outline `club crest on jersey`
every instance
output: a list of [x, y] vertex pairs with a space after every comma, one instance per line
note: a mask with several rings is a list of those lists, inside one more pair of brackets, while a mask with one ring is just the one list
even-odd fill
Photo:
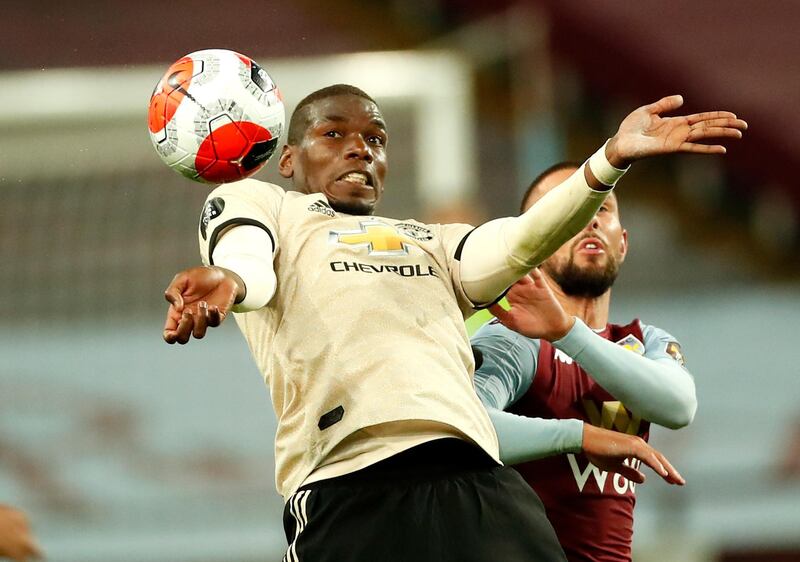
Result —
[[331, 231], [329, 235], [330, 244], [346, 245], [366, 248], [370, 255], [386, 256], [409, 255], [409, 245], [416, 245], [416, 241], [402, 233], [389, 224], [376, 219], [359, 221], [360, 228], [355, 230], [341, 231]]
[[679, 343], [675, 341], [671, 341], [667, 343], [666, 352], [683, 366], [685, 366], [685, 358], [681, 351], [681, 347]]
[[433, 239], [433, 234], [431, 230], [411, 223], [399, 223], [394, 226], [399, 232], [416, 240], [421, 241], [429, 241]]
[[599, 409], [597, 404], [591, 400], [583, 400], [583, 404], [590, 423], [595, 426], [632, 435], [637, 435], [641, 424], [641, 418], [631, 412], [619, 401], [603, 401]]
[[335, 212], [332, 208], [327, 201], [322, 200], [318, 200], [313, 202], [308, 208], [309, 211], [320, 213], [327, 216], [332, 218], [335, 217]]
[[220, 215], [224, 209], [225, 205], [225, 201], [221, 198], [213, 198], [206, 203], [202, 213], [200, 225], [200, 231], [203, 238], [205, 241], [207, 238], [207, 229], [208, 225], [212, 220]]
[[616, 342], [619, 345], [640, 355], [644, 355], [645, 351], [644, 344], [637, 338], [634, 335], [630, 334]]

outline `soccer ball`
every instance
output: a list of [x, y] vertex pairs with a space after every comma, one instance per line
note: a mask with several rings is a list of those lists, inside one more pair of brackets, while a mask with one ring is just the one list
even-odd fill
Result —
[[267, 73], [249, 57], [225, 49], [210, 49], [191, 53], [172, 64], [155, 87], [149, 103], [148, 122], [151, 141], [162, 160], [175, 171], [193, 180], [215, 184], [240, 180], [257, 172], [274, 153], [285, 124], [285, 111], [280, 91]]

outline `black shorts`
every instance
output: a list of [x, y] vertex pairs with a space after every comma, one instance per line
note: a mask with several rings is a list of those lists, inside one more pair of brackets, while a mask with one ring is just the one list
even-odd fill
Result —
[[283, 521], [289, 547], [283, 562], [467, 562], [566, 561], [565, 557], [539, 498], [514, 469], [498, 465], [476, 446], [457, 439], [442, 439], [421, 445], [354, 473], [304, 486], [291, 496], [284, 510]]

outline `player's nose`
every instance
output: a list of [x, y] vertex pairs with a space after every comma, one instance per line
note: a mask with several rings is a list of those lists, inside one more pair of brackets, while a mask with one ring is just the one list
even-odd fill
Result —
[[346, 159], [357, 159], [364, 160], [368, 162], [372, 162], [373, 158], [372, 150], [367, 142], [359, 135], [354, 135], [347, 146], [346, 151]]

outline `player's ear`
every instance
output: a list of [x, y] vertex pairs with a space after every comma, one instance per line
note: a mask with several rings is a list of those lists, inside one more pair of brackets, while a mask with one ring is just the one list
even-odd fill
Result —
[[281, 176], [285, 178], [292, 178], [294, 173], [293, 166], [293, 154], [292, 147], [288, 145], [284, 145], [278, 163], [278, 170]]
[[623, 229], [622, 234], [620, 241], [620, 262], [624, 261], [626, 255], [628, 250], [628, 235], [627, 230]]

